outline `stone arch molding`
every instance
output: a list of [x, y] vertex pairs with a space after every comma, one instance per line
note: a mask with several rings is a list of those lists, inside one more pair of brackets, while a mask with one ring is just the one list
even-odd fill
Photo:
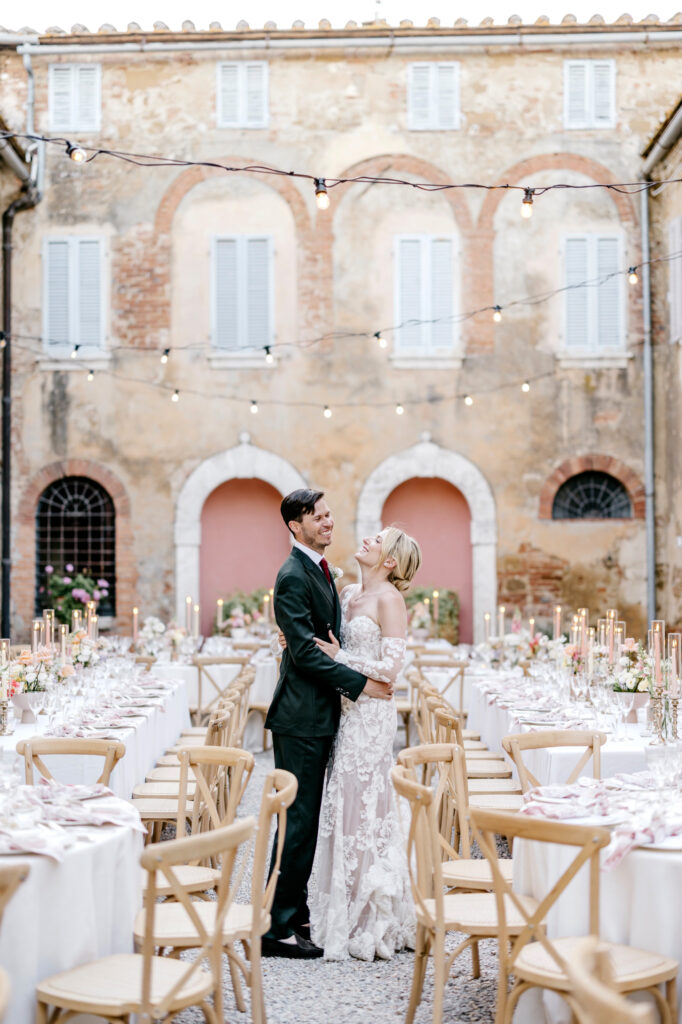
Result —
[[414, 477], [436, 477], [446, 480], [461, 491], [468, 503], [471, 513], [471, 537], [473, 561], [473, 606], [474, 642], [480, 642], [483, 634], [483, 616], [486, 611], [494, 612], [497, 594], [497, 570], [496, 561], [497, 527], [495, 499], [489, 483], [476, 465], [462, 455], [441, 447], [431, 441], [425, 441], [387, 458], [371, 473], [364, 485], [358, 501], [356, 527], [358, 540], [381, 529], [381, 517], [383, 506], [390, 493], [399, 485]]
[[178, 623], [184, 621], [186, 594], [198, 595], [201, 534], [201, 515], [205, 499], [222, 483], [235, 478], [260, 479], [272, 485], [283, 495], [295, 489], [308, 486], [299, 472], [281, 456], [252, 445], [246, 434], [240, 445], [216, 454], [202, 462], [187, 478], [178, 497], [174, 532], [176, 571], [176, 615]]

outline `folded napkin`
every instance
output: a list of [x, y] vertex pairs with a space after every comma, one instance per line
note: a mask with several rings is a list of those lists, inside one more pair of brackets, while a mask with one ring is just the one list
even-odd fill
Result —
[[619, 865], [627, 854], [635, 847], [659, 843], [669, 837], [682, 834], [682, 818], [679, 814], [674, 817], [664, 814], [657, 808], [638, 820], [616, 826], [611, 842], [607, 848], [601, 865], [603, 870], [610, 870]]
[[65, 850], [71, 845], [71, 841], [61, 833], [45, 827], [36, 826], [31, 828], [13, 831], [0, 829], [0, 854], [36, 854], [46, 856], [58, 862], [62, 861]]

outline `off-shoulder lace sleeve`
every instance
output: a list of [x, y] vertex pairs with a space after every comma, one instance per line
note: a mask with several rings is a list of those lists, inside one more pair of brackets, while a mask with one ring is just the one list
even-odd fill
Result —
[[406, 642], [405, 638], [385, 637], [381, 639], [381, 660], [373, 660], [360, 655], [349, 654], [346, 650], [340, 648], [335, 657], [335, 661], [340, 662], [369, 677], [385, 682], [395, 683], [400, 672], [404, 666], [406, 655]]

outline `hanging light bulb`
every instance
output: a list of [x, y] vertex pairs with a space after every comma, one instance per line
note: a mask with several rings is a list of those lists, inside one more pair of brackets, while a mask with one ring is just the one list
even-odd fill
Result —
[[179, 394], [179, 390], [175, 389], [171, 397], [171, 401], [178, 403], [180, 395]]
[[635, 266], [631, 266], [628, 271], [628, 279], [630, 284], [633, 285], [637, 284], [639, 279], [637, 273], [637, 269]]
[[325, 210], [329, 208], [330, 202], [329, 195], [326, 186], [325, 179], [321, 178], [315, 180], [315, 195], [317, 208], [320, 210]]
[[404, 411], [404, 406], [400, 403], [399, 402], [396, 406], [395, 411], [397, 415], [403, 415]]
[[82, 163], [86, 161], [87, 157], [86, 151], [80, 147], [67, 142], [66, 145], [66, 154], [73, 162]]
[[169, 348], [165, 348], [162, 353], [160, 360], [161, 364], [165, 364], [169, 361], [170, 350]]
[[256, 401], [252, 399], [250, 410], [253, 415], [259, 414], [258, 413], [259, 409]]
[[468, 406], [472, 406], [474, 401], [472, 396], [470, 395], [466, 395], [464, 399], [464, 403]]
[[501, 322], [502, 318], [502, 310], [501, 306], [497, 305], [493, 307], [493, 318], [492, 316], [493, 321], [497, 323]]
[[332, 417], [332, 412], [329, 406], [325, 406], [324, 409], [323, 413], [324, 417], [328, 419]]
[[80, 348], [80, 345], [76, 344], [74, 346], [70, 356], [72, 359], [76, 359]]
[[380, 348], [385, 349], [388, 344], [387, 340], [383, 337], [380, 331], [374, 332], [374, 335]]
[[521, 386], [521, 388], [522, 392], [527, 393], [530, 391], [530, 384], [528, 381], [524, 381]]
[[94, 379], [94, 372], [91, 368], [88, 372], [87, 377], [87, 381], [91, 383]]
[[533, 214], [533, 196], [534, 192], [533, 188], [527, 187], [524, 190], [524, 195], [521, 207], [521, 217], [524, 219], [530, 219]]
[[271, 351], [271, 346], [265, 346], [265, 362], [270, 365], [274, 362], [274, 357]]

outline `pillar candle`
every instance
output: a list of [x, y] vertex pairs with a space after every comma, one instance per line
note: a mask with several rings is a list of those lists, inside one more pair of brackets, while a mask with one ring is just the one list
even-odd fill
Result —
[[194, 637], [199, 637], [199, 628], [200, 606], [199, 604], [194, 604], [193, 609], [193, 614], [192, 633]]
[[68, 631], [68, 626], [65, 624], [61, 624], [60, 629], [60, 653], [62, 664], [66, 663], [66, 643]]
[[669, 680], [669, 689], [671, 698], [679, 698], [680, 694], [681, 648], [682, 638], [682, 634], [676, 633], [668, 633]]
[[270, 597], [269, 593], [266, 593], [263, 598], [263, 614], [266, 622], [269, 622], [270, 618]]
[[608, 655], [609, 665], [613, 665], [615, 636], [615, 623], [617, 619], [617, 612], [614, 608], [607, 610], [607, 635]]
[[192, 609], [193, 601], [192, 597], [188, 595], [185, 600], [186, 606], [185, 626], [187, 635], [190, 635], [192, 626]]
[[489, 612], [484, 613], [484, 640], [487, 644], [490, 639], [490, 621], [491, 617]]
[[562, 631], [562, 606], [557, 605], [554, 607], [553, 620], [553, 639], [557, 640], [561, 637]]
[[99, 618], [97, 614], [93, 614], [91, 617], [90, 627], [91, 629], [91, 639], [96, 640], [98, 639], [98, 624]]
[[221, 598], [217, 598], [217, 612], [216, 617], [217, 623], [217, 627], [220, 631], [223, 625], [223, 616], [224, 600]]
[[654, 680], [656, 686], [662, 686], [662, 659], [665, 648], [665, 620], [653, 620], [652, 624], [654, 667]]
[[500, 605], [498, 609], [498, 635], [501, 640], [505, 636], [505, 606]]
[[529, 621], [529, 628], [530, 638], [532, 639], [535, 634], [535, 618], [530, 616]]
[[433, 616], [436, 632], [438, 631], [439, 619], [439, 590], [433, 590], [432, 599], [433, 597]]
[[134, 607], [132, 614], [132, 634], [133, 642], [137, 642], [138, 638], [138, 633], [139, 611], [138, 607]]
[[32, 636], [32, 652], [37, 653], [40, 642], [41, 635], [42, 621], [41, 619], [33, 619]]

